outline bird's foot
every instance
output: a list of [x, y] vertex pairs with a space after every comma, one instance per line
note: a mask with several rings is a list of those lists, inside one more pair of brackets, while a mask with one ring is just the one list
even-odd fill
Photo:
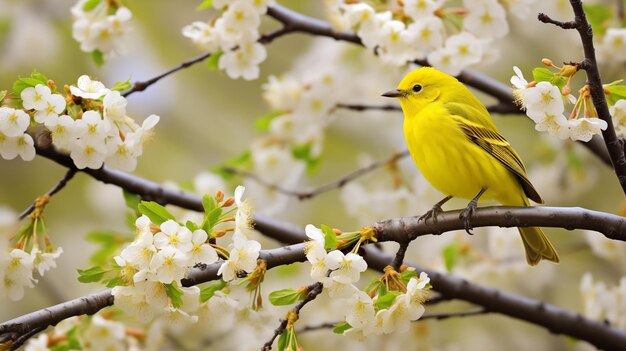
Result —
[[437, 222], [437, 215], [443, 212], [441, 205], [437, 204], [435, 204], [432, 208], [424, 214], [418, 218], [418, 222], [423, 220], [426, 224], [429, 219], [433, 219], [432, 220], [435, 225]]
[[473, 235], [474, 234], [470, 231], [473, 229], [472, 221], [475, 215], [475, 213], [477, 209], [477, 200], [475, 199], [471, 201], [470, 201], [466, 208], [460, 213], [459, 218], [464, 222], [464, 226], [465, 230], [469, 235]]

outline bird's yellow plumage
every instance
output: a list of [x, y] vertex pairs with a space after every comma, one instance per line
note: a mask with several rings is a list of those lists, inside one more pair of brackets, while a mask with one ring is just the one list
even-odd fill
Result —
[[[406, 75], [395, 90], [382, 95], [399, 98], [404, 114], [404, 135], [413, 160], [428, 181], [436, 188], [448, 196], [423, 217], [436, 219], [436, 215], [443, 203], [453, 197], [473, 199], [461, 216], [466, 220], [466, 229], [470, 228], [469, 221], [476, 207], [477, 200], [495, 200], [504, 205], [519, 206], [529, 206], [529, 198], [539, 203], [543, 201], [528, 179], [524, 166], [516, 152], [498, 131], [484, 105], [457, 79], [433, 68], [426, 67], [415, 70]], [[528, 264], [535, 265], [542, 259], [558, 262], [559, 256], [540, 228], [519, 228], [524, 243]]]

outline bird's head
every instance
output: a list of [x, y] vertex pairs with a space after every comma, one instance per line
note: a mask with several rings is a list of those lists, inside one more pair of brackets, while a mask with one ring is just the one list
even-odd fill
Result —
[[430, 67], [422, 67], [409, 72], [402, 80], [396, 89], [384, 93], [381, 96], [398, 98], [406, 117], [413, 116], [430, 103], [438, 100], [445, 99], [451, 89], [461, 84], [453, 77]]

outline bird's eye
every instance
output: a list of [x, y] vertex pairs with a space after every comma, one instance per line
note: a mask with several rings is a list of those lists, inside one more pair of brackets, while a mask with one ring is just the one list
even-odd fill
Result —
[[418, 93], [416, 92], [420, 92], [422, 90], [422, 86], [419, 84], [417, 84], [412, 87], [412, 91]]

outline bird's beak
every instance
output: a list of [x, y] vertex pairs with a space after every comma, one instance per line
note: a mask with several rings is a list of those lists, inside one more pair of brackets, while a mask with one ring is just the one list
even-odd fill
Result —
[[396, 89], [385, 92], [385, 93], [382, 94], [382, 96], [387, 97], [394, 97], [392, 98], [400, 97], [405, 95], [403, 91]]

